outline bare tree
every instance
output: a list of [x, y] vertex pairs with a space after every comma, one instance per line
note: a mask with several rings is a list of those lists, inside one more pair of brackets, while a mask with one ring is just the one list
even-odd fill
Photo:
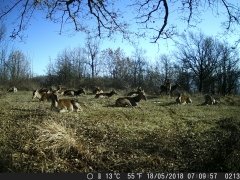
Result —
[[160, 84], [161, 80], [161, 76], [162, 76], [160, 73], [159, 67], [156, 63], [155, 65], [148, 65], [147, 69], [146, 70], [146, 75], [144, 79], [145, 79], [144, 84], [144, 89], [146, 86], [146, 90], [147, 90], [152, 93], [158, 94], [160, 90], [159, 87], [161, 83]]
[[168, 79], [172, 80], [173, 78], [174, 73], [173, 70], [173, 64], [171, 60], [170, 56], [169, 56], [165, 54], [164, 54], [159, 57], [158, 66], [160, 66], [161, 72], [164, 78], [164, 82], [165, 81]]
[[218, 59], [220, 58], [220, 54], [216, 49], [216, 43], [213, 38], [207, 37], [205, 37], [201, 32], [198, 36], [190, 32], [189, 36], [183, 36], [183, 41], [184, 43], [179, 46], [179, 52], [177, 56], [177, 57], [181, 62], [186, 70], [190, 70], [194, 75], [193, 77], [196, 83], [199, 92], [208, 91], [209, 91], [209, 84], [212, 83], [212, 78], [214, 75], [214, 71], [216, 70]]
[[106, 75], [111, 77], [111, 78], [115, 79], [117, 74], [117, 67], [118, 63], [116, 62], [122, 61], [120, 60], [124, 59], [124, 53], [122, 49], [118, 48], [115, 50], [109, 48], [104, 50], [101, 53], [101, 59], [103, 59], [106, 69], [107, 70]]
[[5, 65], [6, 65], [7, 69], [8, 77], [10, 81], [15, 82], [21, 80], [30, 78], [31, 71], [30, 64], [27, 58], [24, 54], [24, 53], [18, 50], [11, 52], [7, 61]]
[[2, 85], [3, 83], [3, 82], [7, 80], [6, 61], [7, 61], [7, 45], [5, 43], [6, 28], [5, 27], [3, 24], [0, 24], [0, 80]]
[[101, 63], [96, 60], [98, 60], [97, 58], [99, 57], [97, 57], [99, 53], [99, 42], [100, 44], [99, 40], [95, 39], [92, 37], [88, 36], [86, 42], [86, 52], [88, 56], [89, 62], [87, 62], [88, 66], [89, 64], [91, 69], [91, 75], [93, 79], [97, 73], [97, 66]]
[[[60, 24], [60, 34], [66, 24], [72, 24], [76, 31], [87, 32], [87, 33], [92, 32], [92, 26], [98, 36], [110, 36], [118, 32], [122, 34], [124, 38], [129, 38], [129, 35], [137, 35], [150, 38], [152, 42], [156, 42], [162, 38], [166, 39], [171, 37], [176, 34], [177, 21], [182, 20], [188, 27], [197, 25], [200, 20], [202, 14], [209, 10], [219, 17], [224, 16], [225, 18], [222, 22], [226, 31], [238, 30], [240, 19], [239, 12], [240, 10], [238, 1], [222, 0], [177, 0], [173, 1], [161, 0], [137, 0], [133, 2], [122, 1], [123, 7], [118, 7], [120, 3], [108, 0], [26, 0], [19, 0], [15, 1], [5, 1], [1, 4], [0, 13], [0, 20], [1, 20], [8, 16], [10, 13], [15, 14], [18, 19], [16, 26], [12, 32], [12, 38], [18, 37], [23, 30], [29, 25], [30, 20], [36, 11], [41, 11], [46, 18], [53, 22]], [[139, 25], [138, 28], [130, 31], [131, 24], [125, 21], [124, 19], [129, 19], [130, 13], [131, 15], [133, 24]], [[175, 13], [177, 20], [169, 18]]]
[[144, 57], [146, 52], [144, 49], [137, 47], [136, 46], [132, 59], [133, 69], [132, 67], [133, 85], [134, 87], [138, 86], [142, 86], [144, 82], [144, 76], [146, 72], [147, 62], [146, 63], [146, 58]]
[[85, 50], [87, 49], [79, 47], [78, 48], [74, 48], [71, 52], [71, 57], [73, 61], [73, 65], [74, 71], [76, 75], [76, 78], [80, 80], [82, 78], [86, 77], [87, 70], [85, 69], [87, 69], [86, 65], [87, 59], [87, 55], [86, 57]]
[[217, 71], [216, 76], [216, 80], [217, 80], [216, 84], [218, 93], [225, 95], [228, 94], [232, 93], [236, 93], [237, 91], [238, 82], [240, 77], [240, 73], [239, 64], [238, 64], [240, 60], [239, 57], [239, 53], [235, 50], [237, 49], [232, 49], [228, 43], [224, 42], [223, 44], [220, 44], [219, 49], [221, 56], [221, 58], [219, 59]]
[[0, 23], [0, 44], [1, 46], [1, 42], [5, 39], [6, 33], [6, 26], [4, 24]]

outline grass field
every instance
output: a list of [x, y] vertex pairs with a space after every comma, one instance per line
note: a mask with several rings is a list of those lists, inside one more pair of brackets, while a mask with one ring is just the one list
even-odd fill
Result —
[[193, 103], [189, 105], [174, 105], [175, 98], [148, 96], [148, 101], [141, 101], [138, 108], [121, 108], [112, 106], [119, 95], [106, 99], [94, 99], [94, 95], [85, 95], [78, 98], [83, 110], [82, 112], [64, 113], [51, 112], [49, 102], [40, 102], [32, 99], [32, 92], [22, 91], [15, 93], [0, 93], [0, 172], [98, 172], [102, 171], [129, 172], [201, 172], [217, 172], [240, 171], [240, 96], [228, 96], [221, 98], [221, 103], [213, 106], [199, 106], [203, 101], [203, 97], [199, 95], [192, 96]]

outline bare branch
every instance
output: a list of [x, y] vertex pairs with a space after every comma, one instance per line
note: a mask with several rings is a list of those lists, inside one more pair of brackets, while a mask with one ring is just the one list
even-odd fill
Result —
[[163, 0], [163, 3], [165, 10], [164, 22], [162, 26], [159, 31], [157, 36], [153, 42], [156, 43], [157, 41], [160, 37], [164, 30], [167, 25], [169, 11], [168, 8], [167, 0]]
[[193, 11], [193, 6], [192, 2], [193, 4], [192, 0], [190, 0], [188, 1], [189, 7], [188, 6], [189, 9], [189, 13], [188, 20], [187, 21], [189, 25], [191, 20], [192, 19]]
[[2, 12], [4, 13], [0, 16], [0, 20], [1, 19], [12, 11], [22, 0], [18, 0], [14, 5], [5, 12]]
[[23, 29], [23, 24], [27, 8], [29, 1], [30, 0], [27, 0], [25, 4], [24, 3], [24, 8], [21, 14], [20, 22], [18, 28], [18, 30], [13, 32], [11, 36], [9, 37], [15, 38], [17, 38], [15, 37], [19, 35], [19, 34]]
[[70, 11], [69, 5], [73, 3], [75, 1], [73, 0], [68, 0], [70, 1], [66, 1], [67, 9], [69, 17], [71, 18], [74, 23], [75, 27], [75, 30], [78, 31], [78, 26], [75, 18], [71, 13], [71, 9]]
[[88, 0], [88, 6], [91, 14], [96, 18], [98, 26], [98, 35], [101, 36], [101, 34], [102, 28], [107, 30], [110, 32], [108, 33], [113, 33], [113, 31], [120, 31], [123, 35], [126, 32], [125, 25], [118, 22], [117, 17], [118, 16], [115, 12], [113, 13], [106, 9], [106, 5], [103, 4], [103, 1], [99, 1]]
[[237, 17], [231, 13], [234, 13], [230, 10], [233, 9], [235, 9], [235, 7], [234, 7], [230, 4], [227, 3], [226, 0], [221, 0], [225, 7], [227, 11], [228, 17], [228, 21], [227, 30], [229, 30], [231, 26], [232, 23], [235, 22], [238, 24], [239, 24], [239, 17]]
[[[226, 29], [232, 31], [236, 26], [240, 24], [240, 8], [238, 4], [224, 0], [142, 0], [138, 0], [134, 1], [134, 4], [130, 5], [136, 7], [136, 12], [130, 12], [128, 16], [129, 9], [126, 13], [120, 12], [122, 7], [115, 11], [114, 2], [111, 10], [109, 4], [110, 0], [18, 0], [14, 3], [5, 1], [6, 4], [11, 4], [0, 8], [0, 20], [12, 12], [19, 20], [13, 23], [18, 26], [12, 31], [12, 37], [14, 38], [20, 34], [26, 27], [29, 23], [29, 21], [35, 9], [41, 10], [45, 15], [46, 18], [55, 23], [59, 23], [60, 27], [60, 34], [63, 30], [65, 24], [69, 23], [73, 26], [75, 31], [92, 32], [101, 37], [105, 35], [110, 36], [117, 33], [121, 33], [123, 38], [126, 39], [131, 35], [138, 35], [138, 37], [149, 37], [154, 44], [160, 39], [167, 39], [171, 38], [176, 34], [175, 29], [179, 22], [169, 22], [169, 16], [173, 14], [171, 17], [176, 18], [176, 20], [184, 20], [184, 22], [188, 24], [188, 29], [193, 22], [198, 23], [198, 14], [202, 12], [207, 8], [218, 11], [218, 8], [225, 7], [227, 20], [225, 23]], [[132, 25], [125, 22], [129, 20], [132, 24], [133, 19], [138, 26], [137, 29], [135, 25], [131, 32], [126, 28]], [[134, 16], [132, 20], [128, 18]], [[174, 14], [179, 13], [179, 9], [181, 14]]]

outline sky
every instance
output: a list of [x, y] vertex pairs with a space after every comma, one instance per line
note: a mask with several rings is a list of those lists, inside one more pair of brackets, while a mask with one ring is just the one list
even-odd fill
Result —
[[[63, 34], [59, 35], [60, 24], [55, 24], [44, 19], [42, 14], [36, 14], [30, 21], [31, 24], [24, 33], [26, 36], [23, 41], [16, 39], [11, 41], [11, 45], [14, 49], [18, 49], [25, 53], [31, 61], [31, 64], [34, 75], [44, 75], [50, 60], [54, 61], [59, 53], [65, 49], [68, 48], [84, 47], [85, 41], [85, 34], [81, 32], [64, 32]], [[149, 59], [155, 60], [162, 54], [168, 54], [175, 50], [175, 46], [172, 40], [160, 40], [158, 44], [151, 43], [150, 40], [139, 39], [139, 47], [146, 50], [146, 56]], [[210, 10], [204, 13], [202, 17], [205, 20], [198, 24], [198, 29], [193, 29], [198, 31], [200, 31], [207, 35], [213, 36], [217, 36], [221, 38], [225, 38], [218, 33], [221, 32], [220, 22], [221, 20], [212, 15]], [[126, 55], [130, 56], [134, 53], [134, 48], [131, 44], [126, 41], [123, 41], [121, 37], [117, 37], [113, 40], [107, 39], [102, 39], [100, 47], [102, 50], [109, 48], [116, 49], [119, 47], [125, 51]], [[185, 27], [186, 29], [186, 24], [183, 25], [182, 22], [177, 23], [179, 30], [183, 32]], [[231, 36], [227, 38], [231, 43], [238, 37]], [[10, 31], [12, 30], [11, 24], [7, 25], [7, 30]], [[170, 20], [174, 20], [177, 15], [172, 15]], [[10, 15], [14, 16], [16, 12]]]

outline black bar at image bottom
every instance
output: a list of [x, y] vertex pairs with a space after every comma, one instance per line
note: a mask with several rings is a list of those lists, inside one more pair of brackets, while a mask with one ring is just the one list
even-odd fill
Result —
[[240, 180], [240, 173], [236, 172], [237, 173], [218, 173], [214, 172], [210, 173], [200, 172], [195, 172], [187, 173], [189, 172], [180, 173], [182, 172], [170, 173], [158, 173], [154, 172], [154, 173], [150, 172], [146, 173], [129, 173], [107, 172], [101, 172], [97, 173], [93, 172], [95, 173], [0, 173], [0, 179], [18, 179], [31, 180], [35, 179], [52, 180], [56, 180], [54, 179], [61, 180], [61, 179], [68, 180]]

